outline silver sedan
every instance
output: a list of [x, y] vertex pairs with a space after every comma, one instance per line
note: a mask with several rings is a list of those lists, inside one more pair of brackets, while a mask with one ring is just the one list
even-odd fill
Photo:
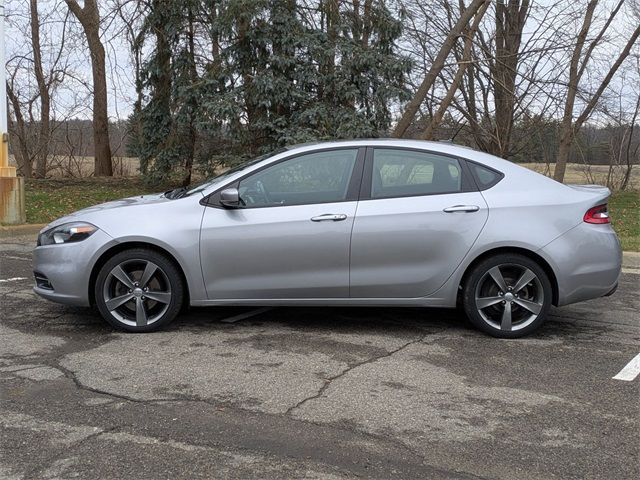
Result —
[[34, 253], [35, 292], [48, 300], [73, 305], [95, 305], [108, 323], [127, 332], [149, 332], [168, 324], [186, 306], [239, 305], [290, 305], [462, 307], [474, 326], [493, 336], [512, 338], [529, 334], [543, 323], [550, 308], [608, 295], [616, 289], [621, 267], [621, 248], [607, 215], [608, 188], [565, 185], [494, 156], [447, 143], [399, 140], [359, 140], [295, 146], [234, 168], [196, 187], [124, 199], [81, 210], [51, 223], [41, 231]]

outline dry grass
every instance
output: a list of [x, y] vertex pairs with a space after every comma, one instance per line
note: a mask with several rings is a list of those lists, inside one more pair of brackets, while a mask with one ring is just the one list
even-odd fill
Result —
[[[608, 165], [588, 165], [573, 163], [567, 164], [564, 183], [575, 184], [595, 184], [606, 185], [609, 167]], [[523, 163], [519, 165], [545, 175], [552, 177], [555, 169], [555, 164], [547, 165], [543, 163]], [[632, 190], [640, 189], [640, 166], [636, 165], [633, 170], [628, 188]], [[622, 174], [622, 168], [614, 168], [612, 174], [612, 179], [619, 184]]]

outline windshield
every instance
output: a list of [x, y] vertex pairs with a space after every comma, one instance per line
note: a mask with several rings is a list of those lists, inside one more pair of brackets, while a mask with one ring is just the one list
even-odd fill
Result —
[[201, 192], [206, 189], [224, 181], [227, 178], [234, 174], [252, 166], [261, 161], [278, 154], [286, 151], [286, 148], [282, 148], [242, 163], [214, 177], [212, 177], [201, 183], [190, 188], [185, 194], [185, 196], [191, 195], [195, 193]]

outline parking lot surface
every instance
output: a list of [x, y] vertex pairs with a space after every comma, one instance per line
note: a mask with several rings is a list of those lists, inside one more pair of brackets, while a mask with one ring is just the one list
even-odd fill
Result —
[[535, 335], [521, 340], [496, 340], [471, 329], [459, 312], [443, 310], [369, 308], [275, 308], [256, 312], [239, 308], [192, 309], [163, 331], [151, 334], [125, 334], [114, 331], [91, 309], [72, 308], [46, 302], [32, 294], [31, 253], [34, 235], [2, 237], [0, 247], [0, 396], [0, 479], [81, 478], [85, 479], [206, 478], [461, 478], [539, 479], [562, 478], [640, 479], [640, 378], [630, 381], [613, 379], [640, 351], [638, 265], [625, 269], [615, 296], [553, 310], [550, 321]]

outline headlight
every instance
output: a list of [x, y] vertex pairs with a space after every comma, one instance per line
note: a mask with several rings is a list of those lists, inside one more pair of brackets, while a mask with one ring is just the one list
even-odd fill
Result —
[[57, 226], [44, 232], [39, 235], [37, 244], [38, 246], [79, 242], [91, 236], [98, 228], [91, 224], [82, 222], [75, 222]]

